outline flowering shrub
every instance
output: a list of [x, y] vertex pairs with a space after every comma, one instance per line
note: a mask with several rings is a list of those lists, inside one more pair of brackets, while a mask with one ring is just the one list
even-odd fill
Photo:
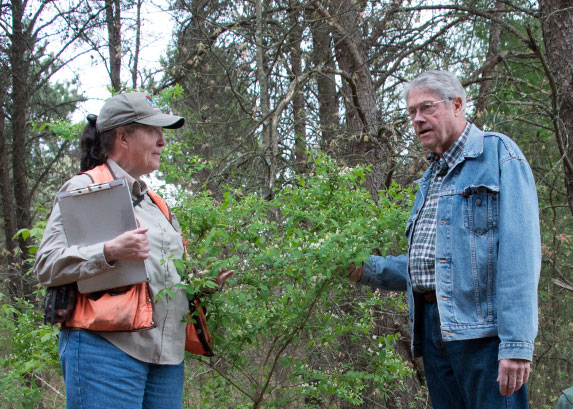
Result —
[[[185, 235], [189, 238], [189, 261], [176, 261], [184, 280], [182, 286], [190, 297], [197, 293], [221, 267], [236, 270], [235, 275], [225, 289], [204, 300], [215, 340], [216, 360], [197, 359], [214, 370], [201, 378], [203, 401], [200, 407], [286, 407], [298, 401], [319, 403], [334, 396], [353, 404], [362, 404], [365, 388], [377, 388], [380, 393], [390, 393], [410, 371], [393, 349], [396, 336], [379, 337], [374, 334], [375, 314], [383, 305], [396, 309], [404, 309], [401, 297], [380, 297], [372, 295], [350, 299], [356, 291], [346, 277], [350, 262], [359, 264], [375, 251], [381, 253], [402, 251], [406, 244], [402, 234], [411, 202], [411, 193], [394, 186], [381, 193], [376, 205], [362, 184], [367, 170], [363, 168], [341, 169], [327, 157], [318, 157], [312, 176], [300, 176], [289, 186], [278, 192], [272, 200], [265, 200], [257, 195], [244, 195], [239, 191], [228, 191], [220, 204], [206, 193], [194, 196], [181, 195], [176, 213]], [[201, 277], [186, 274], [193, 268], [211, 273]]]

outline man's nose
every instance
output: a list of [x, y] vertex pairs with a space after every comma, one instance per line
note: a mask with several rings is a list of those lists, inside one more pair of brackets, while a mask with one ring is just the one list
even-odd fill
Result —
[[416, 112], [413, 118], [412, 119], [413, 122], [424, 122], [425, 120], [425, 118], [419, 109], [416, 109]]

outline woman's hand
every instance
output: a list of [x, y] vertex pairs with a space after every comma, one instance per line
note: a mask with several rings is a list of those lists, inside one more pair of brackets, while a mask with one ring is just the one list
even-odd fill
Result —
[[223, 268], [219, 268], [219, 273], [215, 280], [215, 282], [220, 288], [224, 283], [224, 282], [234, 274], [234, 270], [227, 270]]
[[149, 256], [150, 248], [146, 233], [147, 233], [148, 229], [139, 228], [134, 230], [124, 232], [113, 239], [104, 244], [104, 254], [105, 258], [108, 263], [117, 260], [145, 260]]

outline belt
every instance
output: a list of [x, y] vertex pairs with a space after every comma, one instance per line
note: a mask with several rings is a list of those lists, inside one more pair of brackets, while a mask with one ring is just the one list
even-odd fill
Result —
[[126, 292], [130, 289], [131, 285], [126, 285], [128, 286], [124, 286], [111, 289], [94, 292], [87, 294], [87, 297], [94, 301], [96, 301], [100, 298], [105, 294], [108, 293], [113, 296], [114, 295], [118, 295], [122, 294]]
[[427, 304], [435, 304], [437, 301], [436, 293], [435, 291], [431, 291], [429, 292], [423, 293], [423, 296]]

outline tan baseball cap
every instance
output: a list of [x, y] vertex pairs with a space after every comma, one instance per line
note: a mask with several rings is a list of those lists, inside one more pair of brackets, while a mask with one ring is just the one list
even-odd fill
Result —
[[131, 123], [135, 123], [171, 129], [176, 129], [181, 127], [185, 121], [184, 117], [175, 116], [162, 113], [151, 97], [147, 94], [142, 92], [131, 92], [114, 96], [105, 102], [97, 119], [96, 126], [98, 132], [104, 132]]

